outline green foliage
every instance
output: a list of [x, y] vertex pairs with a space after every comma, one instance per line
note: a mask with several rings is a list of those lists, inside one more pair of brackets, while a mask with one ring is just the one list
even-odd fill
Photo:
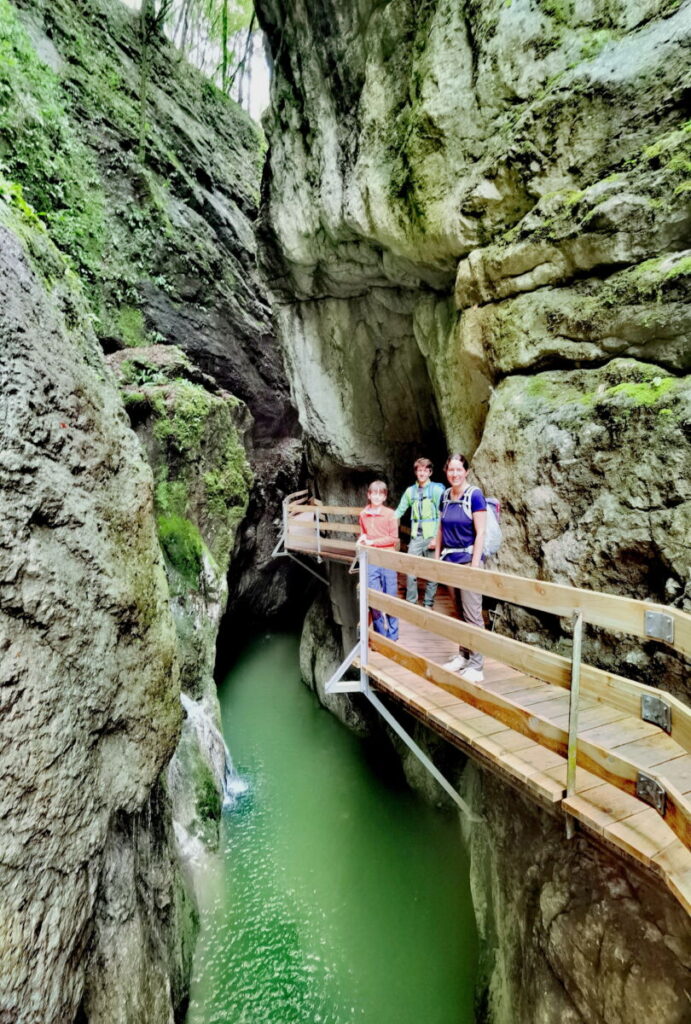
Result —
[[173, 38], [187, 56], [194, 60], [194, 49], [196, 41], [201, 39], [217, 44], [220, 52], [219, 62], [211, 73], [215, 83], [224, 93], [229, 91], [244, 57], [243, 53], [247, 40], [247, 32], [251, 30], [254, 19], [254, 0], [182, 0], [176, 5], [173, 17], [168, 19], [171, 24]]
[[174, 401], [170, 410], [158, 419], [154, 428], [154, 433], [158, 440], [165, 442], [177, 455], [188, 457], [198, 451], [207, 425], [212, 398], [203, 388], [188, 381], [180, 380], [175, 382]]
[[188, 519], [178, 515], [157, 515], [157, 524], [159, 540], [166, 558], [187, 584], [194, 587], [198, 582], [203, 562], [203, 543], [198, 528]]
[[40, 219], [33, 208], [25, 199], [23, 189], [21, 185], [15, 182], [9, 181], [0, 175], [0, 195], [4, 199], [14, 208], [19, 211], [30, 224], [37, 226], [41, 224]]
[[125, 360], [120, 367], [120, 373], [122, 381], [126, 384], [131, 384], [139, 387], [149, 385], [154, 385], [166, 383], [166, 376], [164, 371], [142, 359], [133, 359], [131, 360]]
[[13, 192], [13, 202], [27, 213], [30, 208], [49, 230], [53, 241], [73, 262], [83, 279], [92, 284], [97, 279], [104, 241], [104, 200], [92, 153], [81, 142], [67, 115], [56, 75], [38, 60], [30, 41], [8, 0], [0, 0], [0, 133], [4, 143], [2, 157], [7, 176], [22, 190]]

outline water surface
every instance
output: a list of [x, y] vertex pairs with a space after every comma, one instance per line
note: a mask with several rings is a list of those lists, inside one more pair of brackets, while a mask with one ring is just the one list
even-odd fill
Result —
[[350, 1024], [472, 1024], [476, 938], [470, 902], [467, 864], [460, 842], [458, 818], [430, 809], [389, 772], [379, 769], [364, 745], [322, 708], [299, 680], [297, 638], [275, 634], [252, 642], [242, 653], [219, 690], [225, 736], [241, 780], [234, 806], [223, 813], [221, 858], [206, 877], [201, 899], [202, 926], [197, 949], [188, 1024]]

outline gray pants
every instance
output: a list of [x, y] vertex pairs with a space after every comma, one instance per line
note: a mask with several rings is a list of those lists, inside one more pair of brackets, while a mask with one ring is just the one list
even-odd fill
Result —
[[[484, 620], [482, 614], [482, 594], [462, 589], [457, 592], [460, 596], [461, 607], [460, 612], [460, 618], [467, 623], [484, 629]], [[460, 655], [469, 659], [469, 668], [482, 670], [484, 663], [484, 657], [481, 653], [472, 651], [460, 646], [459, 651]]]
[[[408, 553], [412, 555], [424, 557], [434, 557], [434, 550], [429, 550], [429, 545], [432, 538], [425, 538], [419, 535], [417, 537], [411, 538], [408, 549]], [[409, 575], [406, 578], [406, 600], [412, 603], [416, 603], [418, 598], [418, 583], [416, 577]], [[428, 607], [432, 607], [438, 584], [434, 581], [427, 581], [424, 598], [424, 605]]]

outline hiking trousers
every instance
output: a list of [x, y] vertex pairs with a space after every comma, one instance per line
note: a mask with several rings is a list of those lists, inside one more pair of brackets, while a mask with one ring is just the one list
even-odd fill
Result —
[[[419, 533], [418, 537], [411, 538], [408, 548], [408, 554], [420, 557], [434, 558], [434, 550], [429, 549], [430, 538], [425, 538]], [[418, 596], [418, 583], [417, 578], [411, 575], [406, 575], [406, 601], [417, 604]], [[428, 580], [426, 586], [423, 600], [425, 607], [432, 608], [438, 585], [435, 581]]]
[[[375, 590], [397, 597], [397, 574], [395, 570], [368, 564], [368, 589]], [[371, 606], [372, 621], [374, 630], [378, 633], [394, 641], [398, 640], [399, 632], [399, 621], [397, 617], [389, 616]]]

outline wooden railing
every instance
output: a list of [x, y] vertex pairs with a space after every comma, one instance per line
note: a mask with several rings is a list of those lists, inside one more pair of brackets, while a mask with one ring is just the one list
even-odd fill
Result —
[[640, 766], [600, 742], [578, 736], [578, 692], [596, 701], [661, 726], [684, 751], [691, 752], [691, 709], [673, 695], [580, 662], [580, 632], [583, 622], [648, 639], [655, 639], [684, 655], [691, 653], [691, 616], [678, 609], [647, 602], [403, 554], [389, 550], [360, 547], [361, 571], [373, 564], [572, 619], [575, 625], [573, 659], [476, 627], [377, 591], [367, 590], [367, 605], [493, 658], [538, 679], [569, 691], [567, 729], [502, 696], [465, 680], [420, 655], [369, 631], [369, 647], [453, 693], [515, 730], [568, 759], [570, 770], [566, 789], [572, 791], [576, 765], [581, 766], [616, 787], [653, 805], [683, 842], [691, 849], [691, 800], [654, 769], [642, 771]]
[[284, 503], [284, 535], [287, 549], [346, 562], [352, 561], [356, 554], [356, 539], [360, 532], [357, 520], [362, 509], [349, 506], [327, 506], [315, 499], [308, 499], [308, 493], [305, 491], [288, 497]]

